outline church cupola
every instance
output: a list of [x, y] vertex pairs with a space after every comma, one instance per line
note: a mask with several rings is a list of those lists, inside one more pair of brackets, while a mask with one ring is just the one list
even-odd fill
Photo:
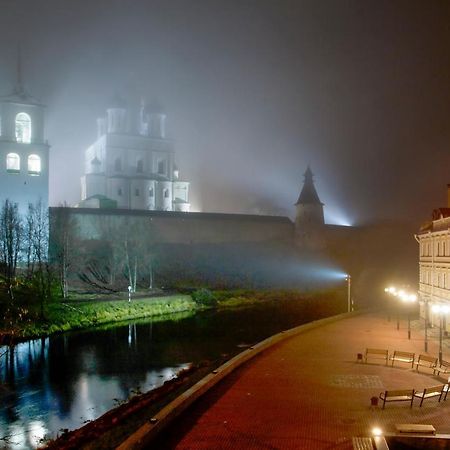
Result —
[[108, 133], [116, 133], [114, 134], [127, 133], [128, 131], [128, 120], [127, 105], [125, 101], [120, 97], [116, 95], [113, 100], [111, 106], [107, 110], [107, 129]]
[[304, 184], [296, 204], [296, 218], [295, 223], [297, 228], [312, 228], [324, 225], [324, 219], [323, 204], [320, 200], [314, 185], [313, 174], [309, 165], [304, 174]]
[[164, 139], [166, 134], [165, 129], [166, 114], [164, 114], [162, 106], [156, 101], [154, 101], [150, 104], [146, 104], [145, 100], [141, 100], [140, 118], [140, 122], [139, 131], [141, 135], [160, 139]]

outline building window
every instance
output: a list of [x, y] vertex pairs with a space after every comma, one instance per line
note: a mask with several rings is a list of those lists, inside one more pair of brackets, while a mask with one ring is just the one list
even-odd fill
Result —
[[29, 174], [35, 175], [39, 175], [41, 172], [41, 160], [39, 156], [34, 154], [28, 156], [28, 170]]
[[22, 113], [17, 114], [15, 122], [16, 140], [20, 143], [27, 143], [27, 144], [31, 142], [31, 120], [28, 114], [22, 112]]
[[165, 164], [163, 160], [159, 160], [158, 163], [157, 173], [160, 174], [165, 174]]
[[135, 196], [139, 196], [140, 195], [140, 191], [137, 187], [135, 190]]
[[120, 158], [116, 158], [114, 164], [114, 168], [116, 172], [121, 172], [122, 170], [122, 162]]
[[137, 163], [137, 170], [136, 168], [137, 173], [143, 173], [143, 160], [138, 160]]
[[118, 196], [122, 196], [122, 188], [118, 188], [117, 193]]
[[13, 172], [11, 173], [19, 172], [20, 170], [20, 158], [18, 154], [14, 153], [8, 153], [6, 159], [6, 167], [8, 172]]
[[168, 189], [164, 189], [164, 198], [169, 198], [169, 191]]
[[153, 197], [154, 196], [154, 192], [153, 187], [150, 187], [149, 190], [149, 197]]

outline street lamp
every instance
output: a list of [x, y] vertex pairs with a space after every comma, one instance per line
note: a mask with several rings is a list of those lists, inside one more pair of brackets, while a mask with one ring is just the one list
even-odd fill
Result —
[[[393, 286], [383, 289], [388, 294], [398, 298], [405, 303], [413, 303], [417, 300], [417, 296], [415, 294], [407, 292], [403, 289], [398, 290]], [[408, 339], [412, 338], [411, 337], [411, 330], [410, 309], [408, 305]], [[400, 322], [399, 315], [399, 303], [397, 303], [397, 331], [400, 327], [399, 320]]]
[[352, 310], [351, 297], [351, 277], [348, 273], [346, 276], [347, 284], [347, 288], [348, 312], [351, 312]]
[[424, 348], [425, 352], [428, 352], [428, 298], [426, 297], [422, 297], [422, 298], [424, 302], [424, 317], [425, 321], [424, 328]]
[[[385, 288], [384, 291], [389, 295], [396, 297], [400, 294], [399, 293], [395, 287], [391, 286], [392, 287]], [[399, 308], [398, 303], [396, 308], [397, 324], [397, 329], [398, 331], [400, 327], [399, 320]]]
[[[400, 294], [400, 298], [403, 302], [408, 303], [413, 303], [417, 300], [417, 296], [414, 294], [409, 294], [405, 293], [401, 295]], [[408, 320], [408, 338], [410, 341], [411, 337], [411, 333], [410, 314], [410, 308], [408, 304], [408, 310], [407, 314]]]
[[442, 364], [442, 338], [443, 318], [444, 314], [447, 314], [450, 310], [449, 306], [443, 305], [433, 305], [432, 310], [435, 313], [439, 314], [440, 322], [439, 344], [439, 363]]

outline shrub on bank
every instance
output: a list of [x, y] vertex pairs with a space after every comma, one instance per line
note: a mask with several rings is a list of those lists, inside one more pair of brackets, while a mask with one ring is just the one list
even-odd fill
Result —
[[202, 288], [195, 291], [191, 294], [191, 296], [195, 303], [202, 306], [213, 306], [217, 304], [217, 299], [213, 293], [208, 289], [204, 288]]

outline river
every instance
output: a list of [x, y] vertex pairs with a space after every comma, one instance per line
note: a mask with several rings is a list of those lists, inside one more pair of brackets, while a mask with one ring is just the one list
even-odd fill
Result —
[[186, 317], [178, 316], [155, 322], [149, 320], [119, 325], [108, 329], [96, 329], [79, 332], [72, 332], [43, 339], [32, 340], [16, 345], [13, 350], [0, 346], [0, 449], [25, 449], [36, 448], [43, 438], [54, 437], [62, 430], [78, 428], [86, 422], [95, 419], [134, 393], [147, 391], [160, 386], [190, 364], [206, 360], [216, 360], [225, 354], [234, 354], [241, 348], [259, 341], [282, 330], [323, 317], [325, 313], [322, 308], [320, 313], [310, 302], [294, 301], [285, 301], [229, 310], [205, 311]]

